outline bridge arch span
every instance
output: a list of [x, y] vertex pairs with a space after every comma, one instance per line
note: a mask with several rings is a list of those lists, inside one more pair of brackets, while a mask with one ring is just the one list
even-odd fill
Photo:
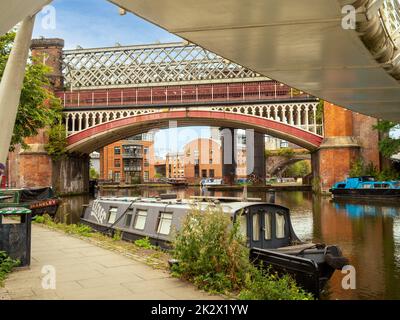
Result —
[[73, 134], [68, 137], [68, 148], [69, 152], [89, 153], [97, 149], [126, 137], [145, 132], [153, 129], [168, 128], [170, 121], [177, 121], [178, 126], [200, 126], [229, 127], [245, 129], [253, 129], [258, 132], [281, 138], [294, 143], [311, 151], [316, 150], [322, 142], [323, 137], [317, 134], [294, 126], [289, 124], [270, 119], [247, 114], [200, 110], [190, 110], [183, 108], [181, 110], [173, 109], [161, 109], [154, 112], [138, 114], [129, 117], [116, 119], [79, 131]]

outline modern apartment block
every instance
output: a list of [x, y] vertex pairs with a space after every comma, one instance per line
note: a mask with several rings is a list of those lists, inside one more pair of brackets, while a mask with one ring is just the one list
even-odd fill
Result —
[[150, 165], [150, 156], [154, 153], [153, 144], [153, 136], [148, 134], [142, 134], [123, 140], [116, 142], [105, 147], [100, 150], [100, 179], [123, 184], [134, 184], [149, 181], [154, 174]]

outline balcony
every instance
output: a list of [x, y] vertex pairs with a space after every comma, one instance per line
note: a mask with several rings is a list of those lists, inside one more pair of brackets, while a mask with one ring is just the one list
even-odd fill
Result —
[[139, 152], [131, 153], [127, 153], [125, 152], [122, 154], [122, 158], [131, 159], [139, 159], [143, 158], [143, 154]]
[[142, 167], [140, 166], [125, 166], [124, 169], [125, 172], [140, 172], [142, 171]]

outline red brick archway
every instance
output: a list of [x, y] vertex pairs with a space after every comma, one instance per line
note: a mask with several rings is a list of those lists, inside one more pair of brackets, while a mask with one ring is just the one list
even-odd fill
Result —
[[198, 125], [205, 125], [219, 127], [248, 128], [260, 132], [278, 137], [294, 143], [309, 150], [314, 150], [318, 148], [322, 142], [323, 138], [318, 135], [287, 124], [281, 123], [276, 121], [255, 116], [224, 112], [196, 110], [192, 110], [172, 111], [168, 110], [155, 113], [134, 116], [115, 120], [86, 129], [67, 138], [69, 151], [78, 151], [84, 153], [88, 153], [98, 148], [130, 135], [144, 132], [151, 129], [168, 127], [168, 122], [176, 120], [179, 126]]

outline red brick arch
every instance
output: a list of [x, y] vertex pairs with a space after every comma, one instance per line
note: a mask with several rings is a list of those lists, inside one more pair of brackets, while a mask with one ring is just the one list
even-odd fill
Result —
[[176, 120], [179, 126], [198, 125], [206, 125], [218, 127], [227, 127], [253, 129], [260, 132], [281, 138], [310, 150], [314, 150], [318, 148], [322, 142], [322, 137], [318, 135], [287, 124], [264, 118], [248, 115], [225, 112], [196, 110], [190, 110], [172, 111], [170, 109], [155, 113], [136, 115], [131, 117], [115, 120], [86, 129], [79, 132], [68, 137], [68, 150], [88, 153], [110, 143], [114, 142], [131, 135], [145, 132], [151, 129], [168, 127], [168, 122]]

